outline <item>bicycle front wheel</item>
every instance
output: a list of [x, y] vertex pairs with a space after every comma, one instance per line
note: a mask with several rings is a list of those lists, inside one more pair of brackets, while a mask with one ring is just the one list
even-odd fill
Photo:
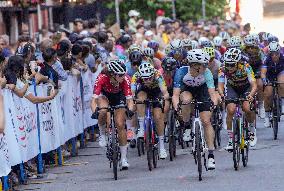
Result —
[[274, 96], [273, 105], [273, 113], [272, 124], [273, 132], [274, 140], [278, 139], [277, 138], [278, 132], [278, 125], [280, 124], [278, 124], [280, 120], [279, 121], [280, 117], [280, 105], [278, 96]]
[[174, 130], [175, 128], [175, 122], [176, 124], [174, 114], [175, 113], [171, 110], [170, 110], [168, 116], [168, 131], [169, 143], [169, 147], [170, 161], [173, 161], [174, 156], [175, 158], [176, 148], [176, 142]]
[[116, 135], [116, 131], [115, 127], [112, 127], [112, 133], [111, 137], [112, 137], [111, 143], [112, 155], [112, 161], [113, 165], [112, 165], [113, 167], [114, 179], [117, 180], [118, 163], [119, 157], [119, 153], [118, 153], [119, 151], [117, 143]]
[[238, 170], [239, 166], [240, 158], [240, 142], [239, 144], [240, 136], [240, 129], [239, 125], [241, 125], [239, 120], [234, 119], [233, 122], [233, 135], [232, 139], [233, 145], [233, 155], [234, 169], [237, 170]]
[[198, 168], [199, 177], [199, 181], [203, 180], [202, 179], [202, 162], [201, 157], [202, 159], [201, 152], [202, 146], [201, 139], [200, 126], [198, 122], [195, 122], [195, 142], [196, 156]]
[[152, 139], [151, 124], [149, 120], [150, 119], [145, 119], [145, 138], [147, 158], [148, 166], [149, 170], [152, 171], [153, 165], [152, 161], [153, 157], [153, 146]]
[[245, 145], [243, 149], [241, 150], [242, 158], [243, 166], [246, 167], [248, 162], [249, 146], [249, 133], [248, 128], [245, 128], [243, 132], [244, 139], [245, 141]]

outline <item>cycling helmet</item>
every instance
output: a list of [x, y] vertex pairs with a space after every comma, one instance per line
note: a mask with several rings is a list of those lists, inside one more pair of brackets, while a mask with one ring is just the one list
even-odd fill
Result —
[[223, 31], [219, 33], [219, 35], [222, 39], [223, 40], [229, 40], [230, 38], [230, 36], [227, 32]]
[[193, 40], [191, 41], [192, 45], [192, 49], [197, 49], [198, 47], [198, 42], [195, 40]]
[[151, 48], [156, 52], [158, 51], [159, 47], [159, 43], [153, 40], [149, 42], [148, 43], [148, 47]]
[[215, 58], [215, 49], [211, 47], [204, 47], [203, 50], [205, 52], [210, 56], [210, 60], [212, 58]]
[[177, 62], [174, 58], [170, 57], [165, 57], [162, 61], [162, 66], [165, 71], [173, 71], [175, 70], [177, 66]]
[[155, 72], [155, 70], [152, 64], [148, 62], [144, 62], [139, 66], [138, 71], [141, 78], [149, 78], [153, 76]]
[[192, 47], [192, 44], [190, 39], [183, 39], [182, 41], [182, 45], [183, 49], [185, 47]]
[[129, 59], [131, 63], [132, 64], [136, 64], [140, 65], [142, 61], [142, 56], [141, 52], [136, 50], [137, 51], [132, 51], [129, 55]]
[[115, 74], [125, 74], [126, 72], [126, 67], [123, 61], [124, 60], [117, 59], [113, 59], [115, 60], [110, 60], [107, 65], [108, 70], [109, 72], [113, 72]]
[[210, 40], [206, 37], [200, 37], [198, 40], [199, 45], [201, 46], [205, 43], [203, 42], [207, 42]]
[[253, 33], [252, 36], [254, 36], [256, 43], [257, 44], [261, 43], [260, 42], [259, 35], [255, 33]]
[[268, 38], [268, 41], [269, 43], [273, 41], [279, 42], [279, 40], [276, 36], [272, 35], [271, 34]]
[[181, 49], [182, 47], [182, 41], [180, 39], [176, 39], [172, 41], [171, 40], [170, 47], [173, 51], [174, 50]]
[[151, 48], [148, 47], [143, 50], [143, 55], [148, 57], [153, 58], [154, 56], [154, 50]]
[[222, 46], [222, 41], [223, 41], [222, 37], [218, 36], [214, 37], [213, 41], [214, 45], [218, 47]]
[[234, 36], [230, 38], [229, 43], [229, 47], [238, 47], [239, 48], [240, 47], [242, 43], [241, 38], [240, 36]]
[[205, 65], [203, 66], [207, 66], [208, 63], [210, 58], [208, 54], [201, 49], [193, 49], [195, 50], [191, 50], [187, 52], [187, 59], [189, 63], [199, 63]]
[[132, 44], [128, 49], [128, 52], [129, 54], [134, 51], [140, 51], [141, 53], [141, 47], [140, 46], [136, 44]]
[[248, 36], [247, 34], [244, 38], [244, 44], [247, 46], [258, 46], [257, 41], [257, 40], [254, 35], [250, 34]]
[[227, 50], [224, 54], [223, 59], [225, 63], [225, 65], [234, 65], [238, 63], [241, 59], [242, 57], [241, 50], [240, 50], [236, 48], [231, 48]]
[[269, 43], [268, 48], [269, 52], [280, 52], [281, 47], [280, 46], [278, 42], [274, 41], [273, 41]]

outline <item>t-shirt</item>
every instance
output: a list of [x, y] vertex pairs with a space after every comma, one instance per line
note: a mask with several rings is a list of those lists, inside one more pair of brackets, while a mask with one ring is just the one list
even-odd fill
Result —
[[55, 83], [55, 87], [53, 88], [57, 89], [59, 88], [58, 85], [58, 78], [59, 80], [58, 74], [52, 67], [45, 62], [44, 62], [43, 66], [40, 71], [41, 74], [48, 77], [51, 80]]
[[[18, 79], [17, 78], [16, 87], [18, 89], [22, 89], [25, 85], [25, 83]], [[28, 90], [27, 90], [24, 96], [26, 96], [32, 93]]]

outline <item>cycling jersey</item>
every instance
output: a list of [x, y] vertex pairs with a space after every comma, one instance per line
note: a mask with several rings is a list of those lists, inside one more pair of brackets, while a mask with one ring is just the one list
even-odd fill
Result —
[[160, 60], [161, 61], [165, 56], [162, 52], [158, 50], [154, 55], [154, 57]]
[[262, 64], [262, 68], [267, 68], [267, 71], [266, 76], [269, 80], [273, 80], [275, 78], [281, 73], [283, 72], [284, 74], [284, 58], [283, 54], [280, 54], [279, 62], [278, 63], [274, 63], [272, 60], [271, 56], [269, 55], [266, 59], [263, 65]]
[[177, 70], [174, 79], [174, 88], [181, 88], [181, 89], [187, 86], [193, 87], [197, 87], [201, 86], [206, 83], [207, 87], [210, 88], [215, 88], [214, 83], [213, 76], [210, 70], [207, 68], [203, 74], [199, 74], [197, 77], [193, 77], [190, 73], [190, 66], [183, 66]]
[[227, 80], [228, 84], [229, 84], [233, 87], [242, 89], [245, 86], [249, 85], [249, 83], [256, 80], [252, 68], [249, 64], [245, 63], [246, 64], [238, 64], [238, 68], [236, 71], [230, 72], [226, 69], [224, 65], [223, 65], [219, 68], [218, 81], [220, 83], [225, 83], [225, 77]]
[[115, 86], [112, 84], [109, 76], [105, 74], [100, 74], [95, 82], [94, 89], [94, 98], [98, 98], [101, 94], [117, 94], [121, 92], [123, 92], [123, 93], [127, 100], [128, 99], [132, 98], [132, 94], [130, 86], [130, 80], [129, 76], [125, 76], [123, 81], [116, 86]]
[[187, 51], [183, 50], [182, 50], [181, 54], [181, 58], [178, 58], [174, 55], [176, 55], [176, 50], [171, 51], [170, 53], [168, 53], [167, 57], [171, 57], [175, 59], [177, 62], [177, 66], [178, 68], [184, 65], [183, 62], [187, 62]]
[[154, 88], [166, 89], [166, 84], [164, 79], [161, 73], [157, 70], [155, 70], [154, 78], [150, 84], [145, 84], [143, 80], [140, 76], [138, 72], [135, 73], [132, 78], [131, 84], [131, 88], [132, 92], [136, 92], [138, 86], [143, 86], [148, 88], [149, 89], [156, 89]]
[[249, 53], [246, 51], [244, 51], [247, 56], [248, 56], [250, 65], [252, 68], [256, 76], [259, 77], [260, 73], [260, 69], [262, 65], [264, 60], [265, 60], [265, 56], [261, 49], [257, 49], [259, 50], [256, 50], [256, 52], [252, 54], [253, 53]]

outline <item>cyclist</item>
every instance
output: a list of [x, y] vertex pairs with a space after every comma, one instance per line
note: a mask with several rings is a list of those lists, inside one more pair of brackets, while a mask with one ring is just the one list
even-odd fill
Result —
[[[269, 128], [270, 124], [269, 117], [269, 112], [271, 109], [272, 95], [273, 89], [270, 82], [274, 80], [275, 77], [279, 83], [284, 83], [284, 56], [280, 52], [281, 47], [280, 46], [278, 42], [274, 41], [272, 41], [269, 45], [268, 47], [269, 53], [262, 67], [261, 72], [261, 78], [265, 86], [264, 91], [264, 96], [265, 116], [264, 126]], [[279, 95], [281, 98], [281, 108], [282, 114], [284, 111], [284, 89], [283, 84], [279, 84], [279, 88], [278, 91]]]
[[240, 36], [232, 36], [229, 41], [228, 46], [230, 48], [236, 48], [241, 49], [242, 44], [242, 40]]
[[172, 97], [173, 91], [173, 80], [176, 70], [177, 65], [177, 61], [174, 58], [170, 57], [165, 57], [162, 62], [162, 67], [164, 72], [163, 75], [169, 93]]
[[153, 64], [154, 68], [158, 70], [162, 73], [163, 73], [163, 70], [161, 66], [162, 63], [161, 62], [159, 59], [154, 57], [154, 50], [151, 48], [148, 47], [144, 49], [143, 52], [143, 61], [145, 61]]
[[[152, 64], [147, 62], [143, 62], [139, 67], [137, 71], [132, 78], [131, 89], [133, 93], [138, 101], [143, 101], [147, 99], [152, 99], [163, 98], [165, 101], [165, 114], [169, 107], [168, 98], [169, 100], [169, 94], [167, 90], [166, 84], [162, 75], [159, 71], [154, 68]], [[164, 159], [168, 156], [164, 146], [164, 130], [165, 126], [164, 121], [164, 117], [160, 117], [163, 115], [161, 108], [162, 108], [161, 104], [156, 103], [153, 107], [153, 117], [157, 128], [157, 132], [159, 140], [159, 158]], [[145, 109], [145, 105], [138, 104], [137, 107], [138, 120], [139, 126], [139, 130], [137, 136], [139, 138], [144, 136], [144, 129]]]
[[[194, 98], [198, 101], [202, 102], [206, 102], [211, 98], [215, 105], [217, 104], [217, 96], [215, 92], [215, 88], [214, 83], [213, 76], [211, 72], [208, 68], [209, 56], [201, 49], [196, 49], [188, 51], [187, 59], [189, 66], [182, 67], [177, 70], [174, 79], [174, 87], [172, 100], [173, 102], [173, 106], [176, 111], [178, 110], [179, 101], [181, 100], [182, 103], [189, 103]], [[214, 137], [215, 133], [210, 121], [211, 117], [210, 104], [204, 104], [200, 106], [200, 116], [203, 127], [204, 126], [206, 142], [208, 146], [209, 150], [208, 161], [208, 169], [212, 170], [215, 169], [214, 150]], [[191, 109], [190, 105], [186, 105], [181, 107], [182, 116], [184, 125], [186, 129], [183, 137], [184, 141], [190, 141], [190, 117]]]
[[262, 65], [265, 58], [264, 54], [258, 45], [258, 40], [254, 35], [250, 34], [244, 37], [244, 46], [245, 44], [243, 51], [248, 57], [249, 59], [249, 63], [252, 68], [256, 78], [258, 87], [258, 95], [259, 105], [260, 117], [263, 118], [265, 117], [265, 113], [263, 99], [263, 84], [261, 79], [260, 78], [260, 73], [261, 65]]
[[[99, 144], [102, 148], [106, 146], [105, 130], [107, 122], [107, 110], [100, 110], [98, 113], [97, 107], [102, 108], [110, 106], [114, 106], [125, 105], [127, 102], [127, 105], [132, 114], [133, 108], [133, 102], [131, 89], [130, 84], [130, 80], [126, 73], [126, 68], [122, 60], [117, 59], [115, 60], [110, 60], [107, 64], [107, 71], [99, 75], [95, 83], [94, 88], [94, 93], [91, 107], [93, 112], [93, 116], [98, 114], [98, 124], [100, 133], [99, 140]], [[120, 108], [115, 111], [115, 122], [118, 132], [118, 136], [121, 154], [121, 165], [122, 169], [128, 169], [129, 165], [127, 158], [127, 138], [125, 128], [125, 122], [126, 118], [125, 109]]]
[[[246, 98], [249, 100], [244, 102], [243, 103], [242, 107], [247, 116], [247, 120], [249, 124], [250, 138], [250, 142], [251, 146], [256, 146], [257, 138], [255, 132], [255, 112], [251, 111], [249, 102], [252, 102], [256, 93], [257, 89], [256, 79], [255, 79], [253, 70], [251, 66], [247, 63], [242, 62], [241, 50], [235, 48], [231, 48], [225, 52], [224, 57], [223, 65], [219, 68], [218, 89], [219, 93], [221, 97], [224, 97], [225, 79], [227, 79], [226, 88], [227, 93], [226, 96], [227, 99]], [[233, 149], [232, 142], [232, 120], [236, 110], [236, 104], [232, 102], [227, 104], [227, 128], [229, 139], [228, 144], [226, 148], [229, 152]]]
[[186, 63], [186, 61], [187, 51], [182, 48], [182, 41], [180, 39], [176, 39], [176, 40], [171, 41], [170, 45], [169, 45], [171, 50], [167, 55], [168, 57], [172, 57], [177, 61], [178, 67], [180, 67]]

